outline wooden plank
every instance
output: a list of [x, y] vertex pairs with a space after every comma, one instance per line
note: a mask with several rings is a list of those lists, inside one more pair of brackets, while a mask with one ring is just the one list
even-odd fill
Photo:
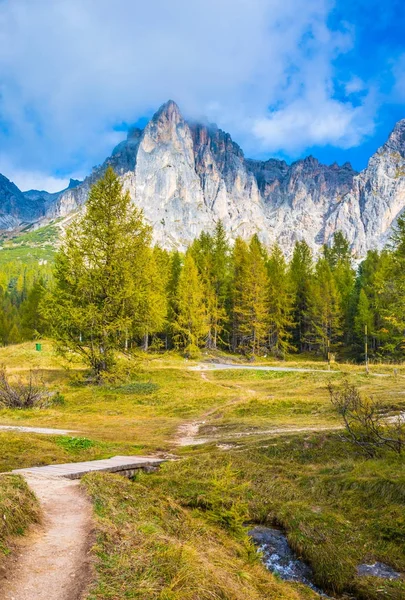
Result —
[[104, 472], [125, 473], [129, 475], [136, 470], [157, 467], [165, 460], [159, 458], [140, 456], [116, 456], [109, 459], [82, 462], [51, 465], [14, 470], [13, 473], [24, 475], [34, 475], [46, 477], [63, 477], [71, 479], [78, 479], [90, 472]]

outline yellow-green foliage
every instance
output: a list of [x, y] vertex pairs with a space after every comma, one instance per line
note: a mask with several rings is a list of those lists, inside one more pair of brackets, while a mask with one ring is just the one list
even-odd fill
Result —
[[9, 553], [8, 544], [10, 536], [22, 535], [30, 524], [38, 521], [40, 517], [39, 505], [36, 499], [29, 489], [22, 477], [15, 475], [0, 475], [0, 566], [4, 557]]
[[315, 599], [317, 595], [299, 586], [292, 586], [276, 581], [261, 565], [255, 550], [245, 535], [233, 536], [198, 513], [184, 508], [179, 502], [144, 483], [132, 483], [116, 475], [93, 474], [85, 477], [84, 483], [94, 502], [97, 516], [98, 538], [96, 549], [98, 557], [97, 567], [99, 579], [89, 596], [89, 600], [115, 600], [123, 598], [145, 600], [258, 600], [273, 599], [284, 600]]

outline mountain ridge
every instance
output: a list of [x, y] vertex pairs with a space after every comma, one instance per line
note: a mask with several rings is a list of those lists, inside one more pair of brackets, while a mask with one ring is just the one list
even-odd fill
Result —
[[[55, 194], [32, 191], [16, 194], [14, 202], [7, 204], [11, 208], [31, 202], [31, 214], [27, 206], [12, 218], [14, 223], [30, 215], [31, 221], [44, 222], [66, 216], [82, 207], [86, 200], [90, 187], [111, 164], [135, 203], [143, 209], [146, 220], [153, 225], [155, 240], [163, 246], [183, 248], [203, 230], [212, 230], [218, 220], [222, 220], [231, 239], [237, 236], [248, 237], [256, 233], [267, 244], [277, 241], [286, 253], [290, 254], [295, 240], [305, 239], [315, 252], [340, 229], [348, 238], [355, 256], [362, 257], [369, 248], [380, 248], [386, 242], [393, 224], [405, 206], [405, 119], [398, 122], [385, 143], [370, 159], [366, 168], [359, 173], [349, 163], [325, 165], [312, 155], [290, 163], [274, 158], [263, 161], [245, 158], [243, 151], [230, 135], [215, 125], [185, 121], [175, 101], [170, 100], [160, 107], [144, 129], [133, 128], [128, 131], [127, 138], [118, 144], [107, 159], [81, 182], [74, 181], [67, 189]], [[4, 205], [0, 200], [0, 226], [7, 222]]]

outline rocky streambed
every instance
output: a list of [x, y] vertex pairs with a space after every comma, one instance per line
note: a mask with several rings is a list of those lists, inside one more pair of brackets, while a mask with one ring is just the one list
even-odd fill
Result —
[[313, 574], [311, 568], [303, 561], [297, 557], [289, 545], [286, 537], [283, 532], [277, 529], [263, 526], [257, 526], [249, 530], [248, 534], [256, 545], [262, 554], [264, 563], [267, 569], [284, 580], [302, 583], [310, 587], [320, 595], [327, 598], [330, 597], [312, 583]]
[[[264, 563], [267, 569], [282, 579], [287, 581], [298, 582], [308, 586], [322, 597], [327, 598], [332, 598], [322, 590], [313, 584], [313, 572], [309, 565], [297, 557], [289, 545], [288, 541], [284, 533], [279, 529], [262, 526], [255, 526], [249, 530], [248, 534], [262, 554]], [[362, 577], [372, 576], [384, 579], [399, 579], [403, 576], [384, 563], [378, 562], [370, 564], [362, 564], [357, 567], [357, 576]]]

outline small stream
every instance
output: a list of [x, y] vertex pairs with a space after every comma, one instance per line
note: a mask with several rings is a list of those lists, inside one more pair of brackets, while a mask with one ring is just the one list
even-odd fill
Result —
[[[313, 584], [313, 573], [311, 568], [303, 561], [298, 558], [292, 550], [284, 533], [278, 529], [261, 526], [256, 526], [248, 531], [248, 534], [262, 554], [264, 564], [269, 571], [275, 574], [285, 581], [298, 582], [308, 586], [323, 598], [332, 598], [324, 592]], [[377, 561], [371, 564], [361, 564], [357, 566], [357, 576], [362, 577], [366, 577], [373, 576], [381, 579], [392, 580], [400, 579], [404, 576], [388, 565]]]
[[263, 556], [263, 561], [267, 569], [278, 576], [283, 580], [302, 583], [308, 586], [324, 598], [331, 598], [312, 583], [313, 574], [311, 568], [304, 562], [296, 557], [287, 540], [286, 536], [278, 529], [260, 526], [257, 526], [249, 530], [248, 534], [261, 552]]

